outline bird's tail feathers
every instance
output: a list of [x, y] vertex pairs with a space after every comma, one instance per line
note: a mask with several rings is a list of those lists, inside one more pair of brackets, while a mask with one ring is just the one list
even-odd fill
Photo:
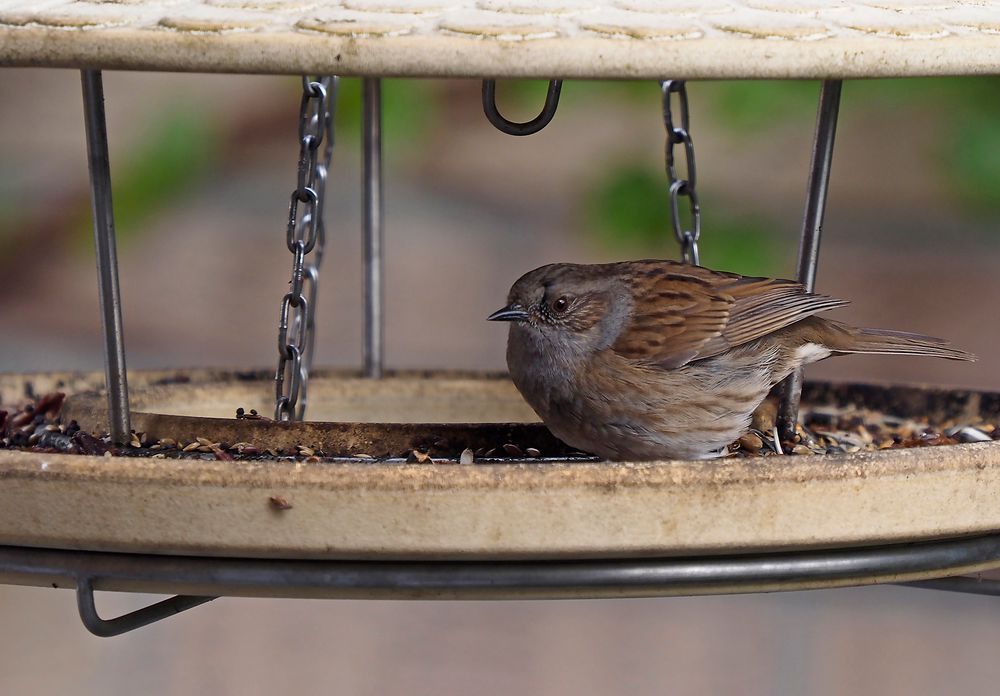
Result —
[[936, 357], [964, 361], [974, 361], [978, 358], [973, 354], [950, 346], [948, 342], [942, 339], [921, 334], [893, 330], [862, 328], [845, 328], [852, 338], [837, 346], [829, 346], [837, 353], [896, 354]]

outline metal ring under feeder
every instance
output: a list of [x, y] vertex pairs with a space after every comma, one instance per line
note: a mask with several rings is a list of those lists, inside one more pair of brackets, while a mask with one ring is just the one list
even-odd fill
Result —
[[[1000, 43], [993, 20], [924, 5], [912, 12], [851, 2], [806, 14], [734, 1], [728, 13], [687, 12], [682, 20], [605, 1], [579, 14], [524, 14], [500, 2], [487, 14], [465, 0], [438, 13], [371, 11], [367, 17], [261, 7], [251, 12], [207, 4], [201, 14], [141, 0], [123, 7], [58, 1], [41, 9], [0, 11], [0, 61], [4, 65], [81, 68], [106, 356], [105, 375], [46, 374], [0, 377], [0, 402], [56, 390], [70, 393], [65, 415], [126, 444], [135, 430], [175, 442], [169, 457], [161, 449], [123, 458], [0, 450], [0, 582], [77, 587], [80, 618], [97, 635], [117, 635], [221, 596], [490, 597], [641, 596], [797, 589], [905, 581], [924, 587], [998, 594], [995, 582], [941, 577], [1000, 567], [1000, 442], [985, 442], [795, 458], [730, 459], [711, 462], [605, 463], [575, 456], [538, 425], [508, 380], [481, 375], [382, 375], [382, 227], [381, 76], [663, 80], [668, 182], [673, 227], [686, 259], [696, 263], [700, 221], [684, 81], [702, 78], [823, 78], [797, 275], [810, 289], [814, 282], [842, 79], [862, 77], [1000, 73]], [[333, 82], [304, 80], [300, 168], [287, 229], [294, 295], [281, 305], [280, 375], [221, 372], [133, 372], [127, 380], [100, 68], [362, 76], [365, 333], [363, 376], [309, 370], [310, 326], [318, 259], [307, 260], [307, 247], [322, 250], [322, 189], [325, 161], [317, 152], [325, 105], [307, 109]], [[811, 384], [792, 377], [781, 412], [783, 428], [794, 422], [801, 388], [805, 408], [861, 406], [900, 416], [919, 413], [939, 424], [1000, 418], [1000, 395], [994, 393]], [[186, 593], [121, 618], [102, 620], [95, 607], [93, 589]], [[539, 131], [555, 113], [562, 80], [552, 80], [540, 116], [520, 125], [498, 113], [493, 78], [483, 81], [484, 112], [496, 127], [515, 136]], [[277, 401], [280, 422], [231, 417], [236, 404], [270, 412]], [[308, 379], [312, 423], [294, 421]], [[683, 225], [677, 201], [688, 197], [693, 224]], [[673, 146], [682, 144], [687, 180], [675, 165]], [[682, 99], [679, 131], [670, 108], [671, 94]], [[428, 459], [409, 463], [399, 455], [420, 447]], [[221, 443], [247, 445], [232, 456]], [[480, 461], [464, 466], [466, 449]]]

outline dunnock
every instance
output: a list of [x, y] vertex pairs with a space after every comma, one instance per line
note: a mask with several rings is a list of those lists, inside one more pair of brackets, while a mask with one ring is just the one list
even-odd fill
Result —
[[644, 460], [675, 458], [690, 459], [715, 457], [748, 429], [753, 412], [773, 386], [801, 366], [834, 355], [853, 353], [910, 354], [974, 361], [974, 355], [949, 347], [945, 341], [922, 335], [887, 330], [858, 328], [814, 315], [848, 302], [808, 292], [800, 284], [788, 280], [748, 277], [670, 261], [645, 260], [597, 265], [550, 264], [526, 273], [510, 289], [507, 306], [490, 315], [489, 321], [511, 321], [507, 351], [507, 364], [516, 387], [553, 433], [569, 445], [609, 459]]

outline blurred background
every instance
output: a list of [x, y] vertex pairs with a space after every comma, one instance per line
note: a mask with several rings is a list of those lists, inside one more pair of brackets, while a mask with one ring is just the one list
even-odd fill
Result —
[[[0, 586], [0, 694], [358, 693], [362, 694], [541, 693], [935, 694], [993, 687], [1000, 669], [985, 649], [1000, 638], [1000, 603], [993, 599], [884, 588], [738, 597], [579, 602], [451, 603], [333, 602], [224, 599], [121, 639], [94, 639], [79, 625], [71, 592]], [[678, 255], [669, 227], [659, 87], [649, 83], [568, 82], [555, 120], [538, 135], [516, 139], [496, 131], [483, 117], [477, 81], [388, 80], [384, 82], [386, 190], [386, 359], [388, 367], [504, 369], [505, 328], [483, 322], [521, 273], [551, 261], [589, 262]], [[288, 197], [295, 184], [298, 79], [277, 77], [105, 73], [105, 80], [129, 367], [270, 367], [276, 363], [275, 326], [292, 264], [283, 240]], [[937, 334], [981, 356], [975, 365], [906, 358], [851, 357], [812, 367], [808, 376], [1000, 388], [998, 303], [1000, 288], [1000, 79], [853, 80], [845, 85], [818, 278], [818, 291], [853, 300], [836, 314], [855, 323]], [[0, 371], [99, 369], [102, 364], [79, 78], [75, 71], [0, 69]], [[791, 276], [794, 270], [819, 85], [814, 82], [689, 83], [703, 217], [702, 262], [709, 266], [749, 274]], [[326, 204], [328, 237], [318, 308], [317, 364], [359, 366], [361, 333], [359, 81], [345, 79], [337, 110], [338, 141]], [[501, 83], [500, 109], [515, 121], [534, 117], [544, 100], [545, 82]], [[145, 598], [100, 597], [106, 615], [134, 608]]]

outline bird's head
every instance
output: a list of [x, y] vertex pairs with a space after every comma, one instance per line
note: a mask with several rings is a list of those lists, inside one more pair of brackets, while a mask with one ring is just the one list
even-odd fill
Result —
[[570, 264], [550, 264], [528, 272], [515, 282], [508, 295], [507, 305], [489, 316], [487, 320], [513, 322], [518, 326], [551, 338], [560, 337], [587, 337], [587, 344], [600, 343], [610, 329], [620, 329], [620, 322], [611, 321], [614, 327], [608, 325], [610, 320], [625, 316], [628, 293], [617, 275], [603, 272], [605, 267]]

